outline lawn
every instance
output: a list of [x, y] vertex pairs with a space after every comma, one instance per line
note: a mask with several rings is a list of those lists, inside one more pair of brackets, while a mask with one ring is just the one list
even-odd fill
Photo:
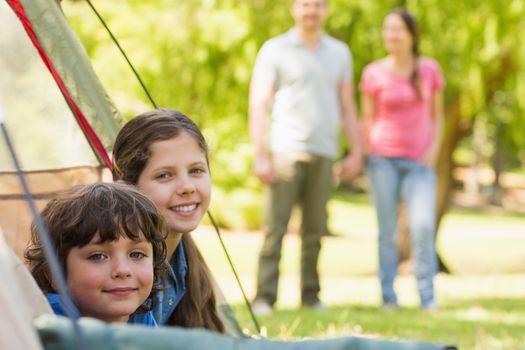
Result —
[[[260, 318], [259, 320], [270, 338], [295, 339], [302, 337], [319, 337], [323, 338], [349, 335], [380, 337], [397, 340], [402, 339], [421, 340], [457, 346], [461, 350], [511, 350], [525, 349], [525, 304], [522, 298], [492, 298], [449, 300], [443, 303], [441, 308], [432, 314], [409, 307], [393, 312], [382, 311], [375, 306], [357, 305], [331, 305], [328, 311], [322, 313], [304, 309], [279, 309], [270, 317]], [[245, 308], [237, 305], [235, 311], [242, 325], [250, 325], [250, 320]]]
[[[525, 216], [464, 210], [452, 210], [443, 220], [437, 245], [444, 259], [451, 268], [454, 274], [439, 274], [436, 279], [436, 291], [440, 309], [431, 314], [419, 310], [414, 278], [410, 275], [401, 275], [395, 283], [402, 307], [399, 311], [385, 312], [380, 309], [379, 286], [375, 274], [377, 262], [374, 213], [366, 198], [358, 196], [351, 200], [346, 197], [336, 196], [330, 205], [330, 227], [335, 236], [325, 238], [320, 260], [322, 290], [321, 299], [330, 308], [323, 313], [299, 308], [298, 265], [300, 241], [295, 233], [288, 234], [285, 239], [281, 268], [282, 274], [279, 290], [279, 298], [274, 316], [258, 319], [268, 337], [274, 339], [294, 339], [306, 337], [328, 337], [358, 335], [384, 337], [391, 339], [412, 339], [457, 345], [461, 349], [525, 349], [525, 248]], [[202, 226], [193, 235], [202, 251], [226, 297], [233, 306], [242, 326], [251, 332], [255, 331], [240, 292], [216, 235], [210, 227]], [[223, 232], [222, 236], [249, 298], [254, 296], [257, 256], [262, 240], [259, 232]]]

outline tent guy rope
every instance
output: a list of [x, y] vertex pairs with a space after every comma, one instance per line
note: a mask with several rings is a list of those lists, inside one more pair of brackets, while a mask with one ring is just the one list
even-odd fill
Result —
[[[208, 209], [207, 213], [213, 226], [233, 273], [251, 317], [258, 334], [261, 334], [261, 329], [253, 311], [251, 304], [246, 294], [229, 253], [223, 240], [218, 226], [212, 216], [212, 215]], [[154, 108], [157, 108], [157, 104], [140, 76], [140, 75], [131, 62], [128, 56], [111, 30], [103, 18], [94, 6], [90, 0], [85, 0], [98, 18], [121, 53], [145, 92], [149, 100]]]

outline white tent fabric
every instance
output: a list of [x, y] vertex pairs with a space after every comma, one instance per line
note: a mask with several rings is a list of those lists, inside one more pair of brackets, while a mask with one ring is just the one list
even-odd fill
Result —
[[18, 258], [7, 244], [4, 238], [2, 231], [0, 229], [0, 349], [12, 349], [37, 350], [42, 348], [35, 331], [32, 326], [32, 321], [39, 316], [45, 314], [51, 314], [52, 311], [45, 297], [33, 279], [31, 275], [25, 266]]
[[[24, 170], [32, 170], [51, 169], [87, 165], [98, 165], [97, 160], [51, 75], [32, 44], [18, 19], [5, 1], [0, 1], [0, 8], [0, 85], [0, 101], [5, 113], [5, 122]], [[13, 171], [14, 167], [3, 145], [0, 148], [0, 171]]]
[[[29, 187], [39, 210], [58, 192], [77, 184], [102, 181], [102, 168], [51, 73], [31, 41], [20, 20], [6, 1], [0, 1], [0, 93], [0, 101], [5, 117], [5, 124], [21, 165], [26, 174]], [[36, 34], [67, 87], [97, 135], [101, 138], [106, 149], [110, 148], [118, 130], [120, 116], [95, 76], [84, 49], [67, 23], [57, 2], [37, 0], [9, 1], [24, 6]], [[10, 156], [0, 137], [0, 224], [3, 228], [6, 240], [18, 256], [22, 257], [29, 238], [29, 226], [32, 219]]]

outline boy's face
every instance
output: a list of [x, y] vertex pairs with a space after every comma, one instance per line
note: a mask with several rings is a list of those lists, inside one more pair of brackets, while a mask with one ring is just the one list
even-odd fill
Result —
[[137, 182], [139, 189], [149, 197], [161, 211], [166, 222], [171, 231], [177, 233], [187, 233], [193, 231], [199, 224], [206, 212], [210, 203], [211, 191], [211, 179], [205, 154], [194, 139], [186, 132], [182, 132], [177, 136], [167, 140], [154, 142], [149, 148], [151, 155]]
[[141, 241], [134, 241], [128, 238], [121, 237], [116, 241], [99, 242], [99, 235], [97, 234], [90, 243], [81, 248], [77, 247], [72, 248], [67, 257], [67, 281], [74, 303], [79, 309], [81, 315], [95, 318], [108, 322], [127, 322], [128, 318], [148, 297], [152, 288], [154, 275], [153, 270], [153, 251], [152, 244], [141, 235]]

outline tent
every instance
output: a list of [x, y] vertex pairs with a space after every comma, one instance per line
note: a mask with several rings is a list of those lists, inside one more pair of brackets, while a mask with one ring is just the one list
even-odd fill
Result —
[[[0, 68], [4, 74], [0, 75], [0, 101], [5, 109], [6, 125], [12, 131], [13, 143], [25, 172], [29, 186], [38, 207], [42, 208], [57, 192], [76, 184], [110, 180], [111, 161], [108, 153], [122, 123], [122, 118], [96, 76], [83, 47], [63, 16], [59, 3], [52, 0], [8, 0], [0, 4]], [[0, 150], [0, 226], [4, 230], [7, 242], [21, 259], [29, 238], [29, 227], [32, 219], [19, 182], [8, 155]], [[243, 334], [218, 286], [216, 286], [220, 314], [226, 326], [228, 333], [239, 336]]]
[[35, 331], [31, 325], [31, 320], [39, 316], [52, 313], [51, 309], [36, 283], [23, 264], [5, 242], [4, 237], [0, 229], [0, 300], [9, 300], [13, 301], [12, 303], [0, 302], [0, 344], [0, 349], [22, 349], [32, 350], [42, 349]]
[[[40, 208], [57, 192], [74, 184], [94, 182], [102, 179], [104, 166], [110, 166], [108, 152], [121, 124], [121, 117], [95, 75], [81, 44], [67, 23], [56, 1], [8, 0], [0, 2], [0, 102], [5, 110], [6, 126], [11, 130], [14, 146], [27, 176], [30, 188]], [[31, 219], [9, 156], [2, 147], [0, 154], [0, 224], [3, 228], [7, 241], [13, 248], [18, 256], [22, 255], [29, 237], [29, 226]]]
[[[109, 153], [114, 139], [122, 122], [122, 118], [93, 71], [85, 50], [63, 16], [59, 2], [52, 0], [8, 0], [0, 2], [0, 100], [5, 112], [5, 125], [12, 133], [14, 146], [27, 178], [29, 187], [39, 208], [58, 192], [75, 184], [109, 180], [107, 169], [111, 167]], [[179, 344], [193, 344], [190, 348], [208, 348], [205, 344], [222, 344], [228, 348], [282, 349], [303, 348], [303, 346], [292, 343], [253, 340], [240, 337], [242, 333], [228, 305], [222, 300], [219, 311], [230, 336], [219, 336], [203, 331], [193, 331], [176, 329], [146, 330], [123, 325], [119, 327], [103, 325], [86, 321], [84, 326], [90, 342], [105, 339], [116, 348], [127, 348], [119, 339], [128, 338], [143, 346], [152, 345], [162, 338], [166, 348], [174, 348], [174, 336]], [[7, 242], [20, 258], [29, 239], [29, 225], [32, 219], [9, 156], [4, 147], [0, 147], [0, 224]], [[399, 342], [377, 341], [354, 338], [342, 341], [312, 341], [308, 348], [318, 348], [321, 343], [328, 349], [349, 349], [354, 348], [377, 349], [395, 345], [395, 349], [440, 349], [437, 345], [413, 342]], [[51, 318], [37, 324], [44, 346], [50, 348], [74, 348], [74, 343], [70, 344], [72, 337], [67, 321]], [[15, 302], [10, 295], [2, 295], [0, 305], [6, 306]], [[64, 346], [53, 347], [53, 339]], [[117, 340], [119, 334], [126, 335]]]

